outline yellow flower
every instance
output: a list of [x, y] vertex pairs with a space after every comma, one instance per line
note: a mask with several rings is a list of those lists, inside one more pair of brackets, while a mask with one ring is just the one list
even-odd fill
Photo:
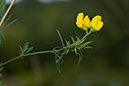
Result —
[[84, 13], [79, 13], [77, 16], [76, 23], [77, 27], [82, 28], [80, 29], [87, 30], [87, 29], [92, 27], [91, 26], [90, 20], [87, 14], [84, 19]]
[[101, 22], [102, 18], [102, 17], [98, 15], [97, 15], [92, 19], [91, 23], [92, 27], [92, 31], [98, 31], [102, 28], [103, 24], [102, 20]]
[[98, 31], [102, 28], [103, 24], [102, 20], [101, 22], [102, 18], [102, 17], [98, 15], [95, 16], [92, 20], [91, 22], [89, 18], [87, 14], [84, 18], [84, 13], [79, 13], [77, 16], [76, 23], [77, 27], [82, 28], [80, 29], [86, 30], [91, 29], [92, 32]]

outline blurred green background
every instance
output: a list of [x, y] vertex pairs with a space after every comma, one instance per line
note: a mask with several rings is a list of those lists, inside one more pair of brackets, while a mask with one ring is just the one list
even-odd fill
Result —
[[64, 39], [71, 40], [70, 37], [73, 36], [73, 37], [77, 36], [81, 37], [86, 33], [83, 31], [78, 29], [75, 24], [77, 14], [80, 12], [84, 12], [86, 14], [91, 18], [98, 14], [103, 17], [104, 25], [101, 31], [92, 34], [86, 39], [94, 42], [90, 45], [94, 48], [83, 51], [84, 55], [80, 66], [77, 65], [78, 59], [73, 52], [64, 57], [64, 62], [61, 66], [61, 74], [58, 73], [55, 62], [53, 54], [44, 54], [31, 56], [20, 59], [6, 65], [3, 72], [2, 71], [3, 76], [4, 86], [129, 86], [129, 27], [129, 0], [55, 0], [50, 3], [42, 3], [36, 0], [24, 0], [15, 4], [12, 9], [9, 15], [12, 15], [10, 22], [15, 19], [19, 20], [4, 30], [3, 33], [6, 38], [6, 42], [0, 46], [0, 62], [3, 62], [9, 59], [18, 55], [19, 45], [23, 45], [26, 42], [30, 42], [31, 45], [35, 47], [32, 52], [37, 51], [46, 50], [50, 50], [59, 45], [61, 45], [59, 38], [57, 34], [56, 29], [60, 31]]

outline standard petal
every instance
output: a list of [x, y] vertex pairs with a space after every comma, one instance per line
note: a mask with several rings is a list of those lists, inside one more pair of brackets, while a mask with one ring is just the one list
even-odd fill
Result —
[[76, 22], [82, 22], [83, 21], [84, 13], [79, 13], [77, 16]]
[[97, 15], [94, 17], [93, 18], [91, 22], [92, 26], [96, 26], [98, 23], [98, 21], [101, 21], [102, 17], [98, 15]]
[[76, 24], [79, 28], [81, 28], [83, 27], [83, 21], [84, 13], [80, 13], [77, 15]]
[[93, 17], [92, 21], [101, 21], [102, 17], [99, 15], [95, 15], [97, 16]]

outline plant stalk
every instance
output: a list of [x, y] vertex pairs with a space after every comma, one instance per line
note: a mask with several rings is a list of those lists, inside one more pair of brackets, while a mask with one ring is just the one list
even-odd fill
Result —
[[68, 49], [74, 46], [81, 41], [83, 41], [87, 36], [91, 34], [91, 32], [88, 33], [87, 31], [86, 33], [82, 39], [81, 40], [71, 44], [71, 45], [66, 46], [62, 48], [55, 51], [53, 48], [53, 50], [43, 51], [30, 53], [26, 54], [21, 54], [23, 55], [18, 56], [6, 61], [6, 62], [0, 64], [0, 68], [1, 67], [9, 63], [18, 59], [22, 57], [34, 55], [46, 53], [52, 53], [59, 52], [65, 49]]

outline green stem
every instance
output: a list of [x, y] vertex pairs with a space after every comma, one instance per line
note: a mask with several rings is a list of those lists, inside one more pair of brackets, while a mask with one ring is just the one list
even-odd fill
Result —
[[[18, 56], [6, 61], [6, 62], [0, 64], [0, 68], [1, 67], [9, 63], [18, 59], [22, 57], [34, 55], [46, 53], [55, 53], [55, 51], [56, 50], [51, 50], [47, 51], [43, 51], [30, 53], [26, 54], [21, 54], [23, 55]], [[75, 47], [76, 44], [80, 42], [78, 41], [79, 42], [72, 43], [72, 44], [57, 50], [56, 51], [57, 52], [59, 52], [65, 49], [71, 48]], [[86, 33], [84, 36], [80, 41], [83, 41], [87, 36], [91, 34], [91, 31], [88, 32], [87, 30]]]
[[51, 51], [43, 51], [37, 52], [26, 54], [21, 55], [13, 58], [5, 62], [0, 64], [0, 68], [1, 67], [9, 63], [22, 57], [34, 55], [38, 54], [49, 53], [53, 53], [53, 50], [49, 50]]
[[87, 30], [86, 33], [82, 39], [81, 40], [81, 41], [85, 39], [87, 36], [91, 34], [91, 31], [88, 32]]

